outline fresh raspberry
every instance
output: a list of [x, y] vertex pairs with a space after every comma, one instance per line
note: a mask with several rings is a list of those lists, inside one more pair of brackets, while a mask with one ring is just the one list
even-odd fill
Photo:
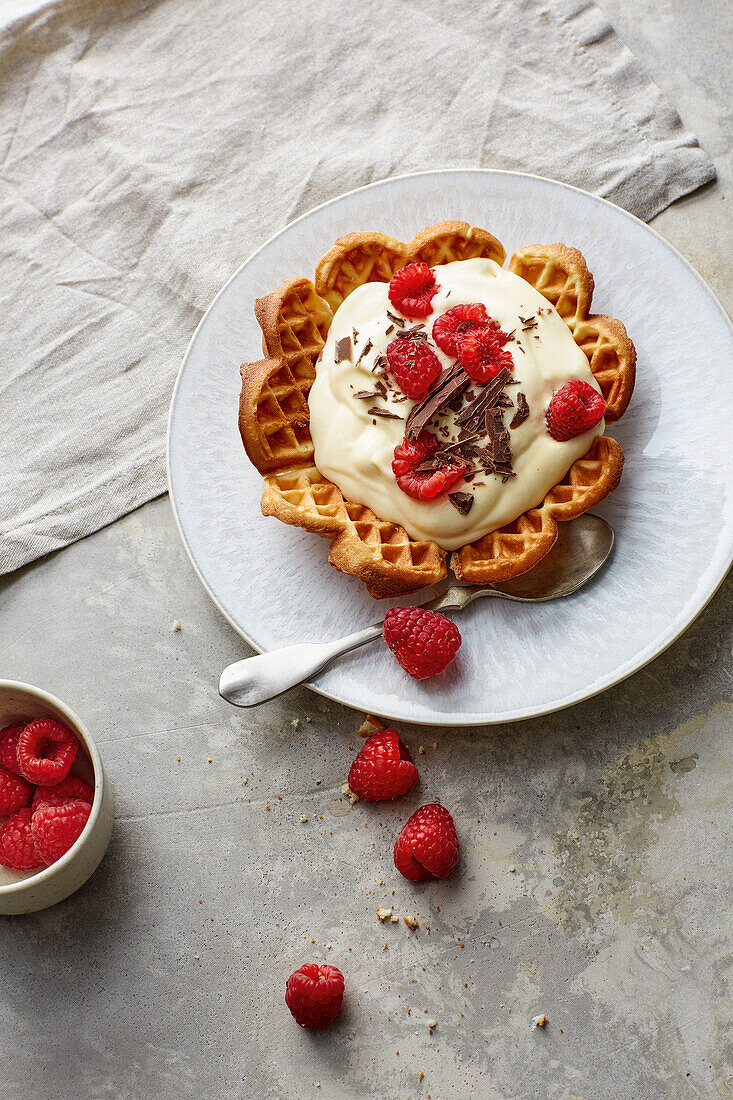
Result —
[[489, 324], [490, 319], [484, 305], [480, 303], [473, 304], [463, 304], [455, 306], [437, 318], [433, 324], [432, 333], [433, 339], [439, 348], [454, 358], [458, 356], [458, 347], [462, 339], [468, 334]]
[[420, 469], [424, 463], [431, 463], [440, 447], [439, 439], [424, 429], [415, 440], [406, 438], [395, 447], [392, 468], [399, 488], [410, 497], [419, 500], [427, 500], [432, 499], [445, 492], [462, 476], [466, 469], [466, 463], [457, 461], [447, 460], [443, 463], [436, 464], [435, 468]]
[[459, 844], [452, 816], [443, 806], [434, 803], [420, 807], [408, 820], [395, 843], [394, 852], [395, 865], [402, 875], [411, 881], [417, 882], [433, 878], [447, 878], [453, 872], [459, 857]]
[[374, 801], [396, 798], [407, 793], [415, 784], [419, 778], [417, 769], [408, 750], [401, 740], [396, 730], [388, 728], [377, 732], [369, 737], [351, 765], [348, 780], [349, 789], [363, 800]]
[[74, 798], [43, 803], [32, 812], [31, 828], [37, 851], [47, 865], [53, 864], [70, 849], [82, 833], [91, 812], [90, 804], [80, 799]]
[[30, 807], [25, 807], [8, 817], [0, 829], [0, 865], [17, 870], [29, 870], [42, 866], [43, 862], [36, 848], [31, 829], [32, 812]]
[[549, 434], [557, 441], [566, 441], [576, 437], [590, 430], [598, 424], [605, 414], [606, 402], [600, 393], [588, 383], [579, 379], [570, 379], [554, 394], [549, 404], [546, 415], [546, 421]]
[[389, 285], [388, 296], [391, 303], [406, 317], [426, 317], [432, 310], [432, 299], [439, 289], [434, 273], [425, 262], [417, 262], [406, 266], [394, 275]]
[[389, 610], [385, 616], [383, 632], [385, 640], [403, 668], [414, 678], [421, 679], [441, 673], [454, 658], [461, 644], [461, 635], [454, 623], [441, 614], [419, 607], [396, 607]]
[[307, 963], [293, 972], [287, 980], [285, 1000], [288, 1007], [300, 1026], [309, 1029], [321, 1027], [331, 1022], [337, 1015], [342, 1005], [344, 990], [344, 977], [341, 971], [332, 965]]
[[24, 728], [24, 725], [9, 725], [0, 731], [0, 766], [16, 774], [20, 774], [17, 756], [17, 746], [18, 740]]
[[94, 792], [91, 786], [78, 776], [70, 775], [59, 783], [52, 786], [38, 787], [33, 796], [31, 807], [34, 812], [42, 804], [56, 804], [60, 801], [64, 801], [72, 798], [84, 801], [91, 805], [94, 800]]
[[414, 400], [418, 400], [424, 397], [433, 382], [441, 373], [442, 368], [438, 357], [424, 341], [403, 336], [395, 339], [385, 348], [390, 373], [403, 393]]
[[7, 817], [30, 803], [33, 792], [33, 786], [19, 775], [0, 766], [0, 819]]
[[481, 383], [486, 383], [504, 368], [511, 371], [513, 367], [513, 360], [510, 352], [503, 347], [510, 338], [495, 322], [491, 321], [484, 327], [475, 329], [466, 333], [458, 344], [458, 357], [461, 365], [472, 380]]
[[50, 786], [56, 784], [66, 777], [76, 756], [78, 749], [78, 742], [72, 731], [60, 723], [49, 719], [37, 719], [26, 726], [19, 738], [17, 749], [19, 767], [23, 777], [35, 784], [42, 786]]

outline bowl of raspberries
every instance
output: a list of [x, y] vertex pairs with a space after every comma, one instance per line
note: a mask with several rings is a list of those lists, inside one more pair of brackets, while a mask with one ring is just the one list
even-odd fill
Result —
[[43, 690], [24, 683], [0, 679], [0, 915], [14, 915], [38, 911], [62, 900], [81, 887], [95, 870], [107, 849], [111, 833], [113, 813], [112, 795], [96, 745], [78, 717], [58, 699]]

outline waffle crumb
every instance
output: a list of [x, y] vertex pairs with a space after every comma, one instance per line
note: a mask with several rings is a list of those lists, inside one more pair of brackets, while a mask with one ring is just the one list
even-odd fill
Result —
[[392, 918], [393, 912], [391, 908], [381, 907], [381, 906], [376, 909], [376, 913], [379, 920], [383, 923], [388, 917]]
[[358, 736], [366, 738], [378, 730], [386, 728], [382, 720], [372, 715], [368, 715], [357, 731]]
[[421, 1070], [418, 1074], [418, 1082], [422, 1082], [423, 1078], [424, 1080], [424, 1074]]
[[353, 806], [359, 800], [359, 796], [349, 789], [348, 781], [344, 781], [341, 785], [341, 791], [343, 796], [348, 798]]
[[537, 1028], [538, 1027], [543, 1028], [547, 1025], [548, 1021], [548, 1017], [543, 1013], [533, 1018], [532, 1023], [533, 1027]]
[[182, 624], [178, 620], [174, 620], [172, 627], [173, 632], [180, 632], [182, 629]]
[[424, 746], [425, 745], [420, 745], [418, 749], [418, 753], [421, 755], [425, 755], [426, 754], [426, 750]]
[[399, 918], [397, 915], [393, 914], [390, 917], [390, 922], [393, 923], [399, 923]]
[[412, 914], [408, 914], [403, 917], [404, 922], [410, 929], [414, 931], [419, 927], [419, 923], [416, 917]]
[[513, 873], [517, 870], [516, 866], [512, 864], [508, 868], [509, 873]]
[[302, 814], [300, 817], [300, 822], [302, 823], [306, 823], [308, 822], [308, 818], [307, 816]]
[[291, 723], [292, 728], [297, 731], [299, 729], [301, 724], [301, 720], [298, 718], [294, 718]]
[[426, 1024], [430, 1031], [436, 1028], [438, 1023], [436, 1019], [430, 1019], [426, 1020]]

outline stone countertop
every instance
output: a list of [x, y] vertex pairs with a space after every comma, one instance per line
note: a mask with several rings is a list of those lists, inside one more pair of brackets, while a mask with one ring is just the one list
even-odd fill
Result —
[[[116, 794], [116, 823], [109, 854], [88, 884], [71, 899], [35, 917], [3, 919], [0, 1099], [35, 1100], [39, 1097], [175, 1098], [480, 1098], [537, 1097], [628, 1100], [733, 1096], [730, 969], [731, 909], [731, 580], [681, 639], [647, 668], [601, 696], [561, 713], [516, 725], [472, 730], [404, 728], [401, 732], [421, 765], [421, 790], [394, 805], [346, 807], [340, 789], [357, 746], [361, 716], [302, 689], [253, 712], [234, 710], [216, 696], [217, 672], [247, 649], [210, 604], [181, 547], [166, 498], [148, 505], [92, 537], [0, 581], [2, 675], [42, 685], [79, 711], [97, 739]], [[732, 27], [726, 0], [693, 5], [669, 0], [605, 0], [604, 7], [620, 33], [672, 98], [717, 163], [720, 180], [661, 214], [653, 225], [688, 257], [733, 312], [731, 221], [724, 196], [733, 176], [730, 69], [719, 62]], [[391, 843], [409, 812], [437, 794], [454, 812], [462, 842], [461, 872], [446, 882], [411, 886], [391, 868]], [[322, 1033], [301, 1033], [283, 1005], [283, 985], [289, 971], [308, 959], [333, 961], [346, 975], [348, 996], [338, 1023]], [[419, 919], [418, 929], [376, 919], [379, 904]], [[545, 1029], [530, 1026], [540, 1012], [549, 1018]]]

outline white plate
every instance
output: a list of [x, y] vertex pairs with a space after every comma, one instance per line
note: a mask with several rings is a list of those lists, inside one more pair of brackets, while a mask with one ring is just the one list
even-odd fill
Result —
[[627, 415], [610, 429], [625, 449], [626, 467], [620, 488], [596, 510], [612, 523], [617, 537], [615, 556], [601, 577], [565, 602], [525, 607], [494, 601], [475, 604], [459, 618], [464, 643], [453, 669], [433, 681], [415, 682], [405, 675], [385, 646], [375, 643], [340, 660], [310, 684], [319, 693], [359, 709], [415, 723], [468, 725], [522, 719], [566, 707], [613, 685], [645, 665], [673, 642], [700, 612], [723, 579], [733, 556], [731, 417], [733, 386], [733, 330], [720, 304], [698, 274], [654, 231], [621, 209], [577, 189], [537, 177], [499, 171], [442, 171], [394, 178], [343, 195], [297, 219], [250, 257], [223, 288], [198, 326], [183, 361], [172, 400], [169, 428], [169, 485], [174, 511], [189, 555], [211, 597], [235, 629], [260, 652], [298, 641], [335, 638], [377, 620], [391, 604], [371, 600], [359, 581], [339, 574], [327, 564], [327, 541], [260, 515], [261, 477], [247, 461], [237, 428], [240, 361], [260, 357], [261, 340], [252, 303], [293, 274], [312, 274], [317, 260], [341, 234], [375, 228], [405, 241], [425, 225], [447, 219], [463, 219], [497, 234], [509, 253], [526, 243], [561, 241], [580, 248], [596, 278], [595, 311], [622, 318], [638, 351], [637, 386]]

